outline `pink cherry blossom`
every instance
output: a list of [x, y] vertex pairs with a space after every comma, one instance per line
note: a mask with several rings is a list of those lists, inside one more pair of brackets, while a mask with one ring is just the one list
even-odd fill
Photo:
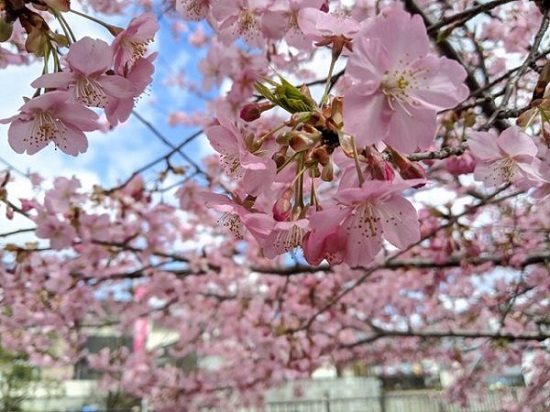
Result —
[[394, 9], [367, 22], [355, 38], [354, 49], [347, 66], [346, 74], [352, 78], [353, 84], [344, 95], [344, 127], [347, 132], [354, 135], [359, 145], [369, 145], [382, 140], [401, 152], [408, 153], [429, 147], [433, 141], [436, 129], [436, 111], [453, 107], [467, 97], [468, 89], [462, 84], [467, 73], [459, 64], [446, 58], [440, 58], [429, 53], [429, 40], [420, 15], [411, 16], [403, 11]]
[[134, 94], [124, 98], [110, 99], [105, 109], [105, 114], [110, 125], [112, 127], [127, 120], [131, 113], [134, 107], [135, 99], [143, 93], [152, 81], [152, 76], [155, 69], [153, 63], [156, 58], [157, 54], [153, 53], [145, 58], [140, 58], [135, 61], [131, 69], [126, 72], [126, 78], [133, 86]]
[[309, 230], [309, 221], [305, 219], [282, 221], [276, 221], [273, 217], [266, 214], [258, 213], [248, 213], [243, 216], [242, 220], [245, 225], [258, 242], [265, 257], [272, 259], [279, 255], [289, 252], [302, 245], [304, 237]]
[[132, 82], [119, 75], [114, 75], [105, 73], [111, 68], [113, 56], [110, 46], [105, 42], [98, 39], [94, 40], [89, 37], [85, 37], [72, 45], [67, 55], [66, 59], [68, 66], [67, 71], [47, 74], [40, 77], [32, 83], [32, 87], [64, 89], [68, 88], [74, 96], [74, 100], [92, 107], [105, 107], [111, 99], [133, 97], [137, 94]]
[[210, 6], [211, 0], [176, 0], [176, 9], [182, 16], [185, 20], [194, 21], [199, 21], [207, 17], [210, 10]]
[[211, 144], [220, 155], [221, 164], [225, 172], [241, 183], [246, 193], [251, 195], [256, 196], [268, 189], [271, 184], [274, 180], [276, 172], [276, 167], [275, 163], [271, 158], [258, 156], [250, 152], [245, 144], [245, 139], [242, 133], [237, 129], [236, 125], [224, 116], [218, 116], [219, 125], [212, 126], [206, 129], [206, 135]]
[[515, 183], [540, 182], [542, 178], [539, 172], [540, 160], [536, 157], [538, 150], [531, 137], [522, 132], [518, 126], [512, 126], [505, 130], [497, 137], [493, 132], [469, 132], [468, 137], [468, 142], [472, 155], [479, 160], [475, 168], [474, 175], [475, 179], [483, 182], [489, 186], [496, 186], [506, 183]]
[[265, 44], [265, 39], [263, 35], [262, 18], [262, 13], [266, 11], [270, 2], [266, 0], [226, 0], [217, 2], [212, 5], [212, 13], [214, 17], [219, 23], [219, 39], [226, 45], [230, 44], [240, 37], [250, 46], [260, 48]]
[[308, 8], [320, 9], [325, 2], [324, 0], [289, 0], [286, 13], [288, 17], [288, 25], [285, 36], [285, 39], [289, 45], [300, 49], [307, 50], [311, 48], [311, 38], [308, 38], [300, 26], [299, 20], [300, 10]]
[[147, 46], [153, 41], [155, 35], [159, 28], [156, 18], [152, 13], [145, 13], [132, 20], [126, 29], [117, 34], [111, 46], [113, 50], [115, 71], [117, 74], [126, 75], [138, 59], [144, 57], [147, 50]]
[[353, 267], [369, 265], [381, 249], [384, 238], [399, 249], [404, 249], [420, 239], [419, 223], [416, 210], [410, 202], [399, 194], [402, 190], [420, 183], [419, 179], [399, 182], [379, 181], [367, 181], [360, 187], [341, 189], [335, 195], [336, 205], [321, 211], [312, 213], [309, 217], [311, 230], [304, 243], [304, 254], [309, 263], [316, 265], [326, 258], [331, 264], [344, 262]]
[[75, 156], [86, 151], [88, 146], [87, 138], [83, 132], [96, 130], [99, 126], [97, 122], [98, 116], [94, 112], [80, 104], [67, 102], [70, 96], [66, 91], [52, 91], [29, 100], [21, 107], [18, 115], [0, 121], [2, 124], [11, 123], [8, 132], [8, 141], [13, 150], [18, 153], [26, 152], [30, 155], [37, 153], [51, 142], [58, 148], [65, 153]]
[[51, 248], [53, 249], [60, 250], [70, 246], [73, 240], [76, 236], [76, 231], [69, 223], [59, 220], [53, 216], [43, 215], [45, 216], [40, 215], [37, 219], [37, 223], [36, 236], [45, 239], [49, 239]]
[[337, 37], [342, 37], [350, 40], [354, 38], [360, 28], [358, 23], [355, 19], [341, 15], [327, 13], [321, 10], [317, 7], [302, 7], [298, 14], [298, 24], [301, 30], [309, 39], [319, 43], [323, 43]]

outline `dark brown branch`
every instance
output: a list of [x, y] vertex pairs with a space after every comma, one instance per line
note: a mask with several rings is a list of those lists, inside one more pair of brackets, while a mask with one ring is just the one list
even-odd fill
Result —
[[[442, 40], [438, 39], [438, 31], [431, 31], [430, 36], [443, 55], [461, 64], [467, 73], [466, 84], [472, 93], [481, 89], [481, 86], [473, 73], [453, 46], [448, 40]], [[403, 0], [406, 10], [414, 14], [419, 14], [423, 19], [426, 26], [430, 27], [435, 24], [416, 3], [414, 0]], [[498, 110], [493, 99], [484, 99], [481, 107], [486, 116], [489, 118]], [[509, 127], [509, 123], [501, 119], [495, 119], [494, 122], [495, 127], [501, 131]]]
[[436, 23], [429, 26], [427, 30], [429, 34], [436, 32], [443, 27], [455, 22], [460, 21], [466, 21], [478, 15], [478, 14], [485, 13], [499, 6], [517, 0], [496, 0], [481, 4], [480, 4], [458, 13], [443, 19]]
[[550, 339], [550, 335], [543, 333], [521, 334], [516, 334], [482, 331], [457, 330], [441, 331], [407, 331], [387, 330], [376, 327], [374, 334], [366, 338], [358, 340], [356, 342], [340, 345], [347, 349], [356, 347], [370, 343], [383, 338], [400, 337], [412, 337], [429, 339], [430, 338], [436, 339], [453, 338], [476, 339], [504, 340], [509, 342], [526, 341], [536, 341], [541, 342]]

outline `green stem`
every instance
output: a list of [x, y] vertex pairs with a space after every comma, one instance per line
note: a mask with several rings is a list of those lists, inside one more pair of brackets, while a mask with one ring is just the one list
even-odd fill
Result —
[[330, 89], [331, 85], [331, 81], [335, 65], [336, 62], [339, 56], [339, 53], [338, 55], [334, 53], [333, 52], [331, 59], [329, 70], [326, 81], [325, 86], [323, 97], [322, 97], [320, 106], [323, 107], [323, 105], [327, 102]]
[[298, 166], [298, 174], [295, 180], [295, 203], [296, 207], [299, 207], [302, 211], [304, 207], [303, 198], [303, 185], [304, 181], [303, 177], [305, 169], [304, 168], [304, 154], [300, 152], [297, 168]]
[[283, 123], [283, 124], [268, 132], [261, 136], [257, 141], [257, 143], [259, 144], [260, 148], [261, 146], [265, 140], [267, 138], [278, 132], [280, 130], [287, 126]]
[[82, 17], [94, 22], [102, 26], [107, 29], [110, 33], [114, 35], [113, 31], [111, 30], [115, 27], [114, 26], [106, 23], [98, 19], [75, 10], [70, 9], [70, 13], [71, 12]]
[[77, 41], [76, 37], [70, 26], [63, 16], [60, 12], [56, 10], [52, 10], [53, 13], [56, 18], [59, 22], [62, 29], [69, 43], [69, 45]]

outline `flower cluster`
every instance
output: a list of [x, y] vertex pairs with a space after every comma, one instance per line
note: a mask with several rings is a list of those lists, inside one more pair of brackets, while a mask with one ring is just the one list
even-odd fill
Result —
[[[150, 12], [132, 20], [126, 29], [105, 25], [114, 36], [112, 44], [88, 36], [76, 41], [69, 30], [66, 35], [60, 35], [51, 31], [41, 15], [23, 6], [16, 9], [7, 8], [6, 21], [19, 20], [27, 32], [26, 50], [44, 58], [44, 74], [33, 82], [32, 86], [38, 89], [33, 98], [27, 99], [17, 115], [0, 121], [10, 125], [8, 133], [9, 145], [18, 153], [34, 154], [45, 147], [51, 142], [63, 152], [75, 156], [86, 151], [88, 144], [84, 132], [100, 129], [99, 117], [91, 108], [103, 108], [110, 128], [128, 119], [133, 109], [135, 99], [140, 96], [151, 82], [154, 69], [155, 54], [146, 55], [148, 45], [153, 39], [158, 27], [155, 17]], [[69, 1], [45, 1], [36, 3], [44, 9], [50, 11], [59, 19], [63, 19], [60, 13], [70, 10]], [[59, 46], [69, 47], [68, 53], [61, 60], [58, 55]], [[51, 59], [55, 62], [53, 73], [48, 73], [48, 63]]]
[[[332, 48], [332, 60], [323, 97], [317, 102], [307, 87], [297, 88], [280, 76], [278, 82], [263, 76], [255, 89], [265, 100], [246, 104], [241, 111], [241, 118], [249, 124], [237, 125], [220, 112], [217, 125], [207, 128], [206, 133], [212, 145], [221, 155], [222, 168], [233, 180], [232, 198], [219, 195], [204, 197], [206, 203], [224, 213], [223, 221], [242, 238], [247, 230], [263, 249], [264, 256], [272, 258], [299, 247], [309, 264], [318, 265], [325, 259], [331, 264], [345, 263], [352, 267], [367, 267], [383, 248], [385, 241], [404, 251], [421, 240], [417, 213], [413, 204], [403, 196], [426, 184], [427, 176], [423, 166], [410, 158], [414, 153], [434, 146], [439, 113], [453, 108], [469, 97], [468, 88], [463, 84], [467, 73], [458, 62], [433, 54], [422, 19], [397, 8], [387, 9], [377, 16], [358, 22], [349, 17], [333, 16], [318, 8], [301, 8], [296, 20], [304, 33], [318, 46]], [[533, 140], [514, 127], [505, 131], [497, 141], [491, 133], [469, 132], [471, 168], [475, 167], [475, 177], [492, 185], [507, 183], [532, 186], [546, 181], [539, 172], [540, 163]], [[341, 95], [329, 94], [332, 71], [335, 62], [343, 53], [348, 57], [344, 81], [347, 85]], [[289, 118], [272, 129], [258, 132], [256, 121], [275, 106], [289, 112]], [[259, 30], [265, 27], [259, 21], [253, 25]]]
[[[299, 247], [303, 249], [305, 259], [315, 266], [325, 259], [332, 264], [345, 263], [353, 267], [368, 265], [382, 249], [384, 240], [403, 250], [420, 240], [418, 217], [414, 205], [402, 195], [404, 190], [425, 185], [425, 173], [422, 167], [407, 159], [405, 154], [430, 146], [435, 139], [436, 114], [438, 110], [452, 108], [468, 96], [467, 88], [463, 84], [466, 73], [457, 63], [431, 54], [425, 29], [420, 19], [397, 9], [390, 10], [381, 16], [358, 23], [349, 18], [338, 18], [341, 24], [335, 24], [334, 18], [317, 8], [300, 9], [298, 22], [319, 47], [331, 46], [333, 62], [345, 51], [350, 53], [346, 72], [351, 86], [343, 96], [328, 95], [328, 86], [320, 102], [315, 101], [307, 87], [297, 88], [281, 77], [278, 82], [265, 78], [255, 88], [268, 102], [247, 104], [241, 111], [241, 117], [250, 123], [277, 105], [291, 115], [284, 123], [260, 135], [255, 134], [254, 124], [239, 127], [220, 114], [217, 125], [208, 128], [206, 133], [212, 145], [220, 154], [223, 170], [238, 184], [231, 199], [222, 196], [205, 198], [207, 203], [224, 211], [233, 231], [242, 235], [247, 229], [263, 248], [265, 256], [271, 258]], [[338, 183], [338, 189], [331, 195], [326, 195], [326, 188]]]

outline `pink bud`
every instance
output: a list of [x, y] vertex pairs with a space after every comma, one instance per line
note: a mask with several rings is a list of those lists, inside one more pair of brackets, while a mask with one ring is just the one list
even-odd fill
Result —
[[393, 181], [395, 175], [394, 171], [389, 163], [383, 159], [379, 152], [372, 147], [366, 147], [365, 150], [365, 155], [367, 163], [367, 171], [370, 175], [372, 180], [378, 180]]
[[273, 217], [276, 221], [286, 221], [290, 217], [292, 210], [292, 204], [290, 200], [292, 196], [292, 191], [288, 188], [283, 194], [274, 204], [272, 209]]
[[269, 110], [275, 106], [270, 102], [263, 102], [261, 103], [253, 102], [247, 104], [241, 109], [240, 116], [243, 121], [250, 122], [256, 120], [260, 117], [263, 112]]
[[[419, 179], [426, 179], [426, 173], [423, 167], [419, 163], [411, 161], [406, 157], [397, 151], [388, 146], [388, 150], [391, 155], [391, 159], [393, 163], [397, 168], [401, 177], [406, 180]], [[424, 183], [414, 186], [416, 188], [424, 186]]]

